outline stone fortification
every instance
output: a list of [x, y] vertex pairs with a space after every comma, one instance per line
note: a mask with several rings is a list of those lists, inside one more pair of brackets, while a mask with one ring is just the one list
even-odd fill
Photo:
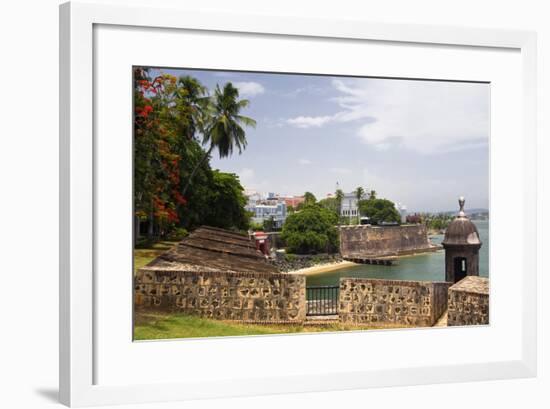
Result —
[[447, 307], [447, 290], [451, 283], [443, 282], [433, 282], [353, 278], [342, 278], [340, 282], [339, 305], [339, 312], [340, 320], [345, 323], [405, 326], [432, 326], [443, 313]]
[[442, 247], [433, 245], [428, 238], [426, 226], [422, 224], [416, 224], [414, 225], [388, 226], [354, 225], [355, 226], [342, 226], [339, 228], [340, 236], [340, 252], [344, 258], [368, 257], [372, 258], [404, 255], [430, 251], [436, 251]]
[[209, 318], [259, 323], [278, 323], [303, 322], [306, 312], [305, 289], [305, 277], [301, 275], [293, 275], [278, 273], [244, 273], [211, 271], [197, 271], [153, 270], [145, 268], [139, 270], [135, 280], [135, 309], [155, 309], [172, 312], [181, 312]]
[[300, 322], [304, 320], [306, 312], [305, 289], [305, 277], [301, 275], [280, 274], [276, 267], [267, 263], [265, 257], [256, 250], [252, 242], [247, 236], [225, 230], [208, 227], [200, 227], [170, 250], [166, 252], [138, 271], [134, 279], [134, 303], [136, 309], [153, 309], [198, 315], [202, 317], [260, 323], [273, 323]]
[[468, 276], [449, 288], [448, 295], [448, 317], [447, 326], [453, 326], [476, 325], [485, 325], [489, 324], [489, 279], [476, 276]]

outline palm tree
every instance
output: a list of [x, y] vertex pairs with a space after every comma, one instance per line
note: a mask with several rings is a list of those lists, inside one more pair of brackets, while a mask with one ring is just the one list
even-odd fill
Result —
[[374, 190], [370, 190], [369, 195], [369, 200], [374, 199], [376, 199], [377, 192]]
[[220, 158], [229, 157], [236, 146], [240, 154], [245, 149], [247, 144], [245, 131], [242, 126], [248, 126], [255, 127], [256, 121], [248, 117], [240, 115], [241, 109], [245, 108], [249, 105], [249, 101], [245, 99], [239, 100], [239, 91], [229, 81], [222, 89], [217, 85], [208, 110], [210, 114], [203, 135], [203, 145], [209, 144], [209, 147], [201, 159], [195, 166], [181, 194], [185, 195], [195, 174], [204, 161], [208, 158], [215, 148], [217, 148]]
[[208, 119], [208, 113], [209, 97], [207, 93], [207, 88], [200, 83], [196, 78], [189, 76], [181, 76], [178, 80], [178, 85], [175, 96], [176, 108], [178, 115], [178, 124], [180, 128], [180, 133], [187, 139], [191, 139], [195, 137], [197, 131], [204, 132], [205, 121]]
[[304, 204], [307, 205], [315, 204], [317, 200], [313, 193], [309, 192], [305, 192], [304, 197]]
[[360, 223], [359, 201], [363, 199], [365, 192], [365, 191], [363, 187], [359, 186], [360, 187], [357, 187], [354, 193], [357, 200], [357, 221], [359, 225]]
[[342, 203], [345, 196], [343, 191], [341, 189], [337, 189], [335, 193], [335, 197], [338, 211], [338, 220], [340, 220], [341, 215]]

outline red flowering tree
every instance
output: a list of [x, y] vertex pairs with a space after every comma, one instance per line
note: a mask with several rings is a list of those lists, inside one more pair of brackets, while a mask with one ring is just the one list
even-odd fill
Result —
[[[242, 187], [236, 175], [223, 174], [226, 181], [233, 179], [234, 188], [229, 190], [230, 194], [221, 201], [214, 200], [219, 196], [220, 173], [214, 175], [207, 160], [211, 151], [205, 151], [199, 141], [207, 141], [215, 116], [212, 101], [216, 99], [209, 96], [206, 88], [197, 79], [187, 76], [178, 78], [164, 74], [152, 77], [148, 69], [134, 68], [134, 203], [137, 240], [143, 222], [147, 224], [147, 236], [151, 238], [168, 235], [175, 227], [191, 228], [197, 225], [207, 223], [227, 227], [247, 228], [247, 222]], [[224, 213], [224, 208], [237, 208], [224, 218], [218, 216]], [[190, 179], [193, 179], [193, 189], [188, 189]]]

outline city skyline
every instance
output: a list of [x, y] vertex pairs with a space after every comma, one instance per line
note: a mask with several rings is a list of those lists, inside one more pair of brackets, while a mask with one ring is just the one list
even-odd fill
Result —
[[458, 195], [465, 195], [468, 208], [488, 208], [489, 178], [489, 112], [490, 92], [488, 84], [409, 80], [195, 70], [179, 69], [153, 69], [153, 75], [162, 72], [178, 76], [189, 75], [195, 77], [211, 90], [229, 81], [239, 88], [241, 96], [250, 100], [250, 106], [242, 113], [257, 120], [256, 129], [246, 128], [248, 145], [241, 155], [235, 153], [229, 158], [220, 159], [213, 153], [211, 167], [238, 175], [245, 189], [277, 193], [288, 196], [299, 196], [308, 190], [321, 199], [335, 191], [337, 181], [344, 192], [350, 192], [359, 186], [376, 191], [380, 197], [405, 204], [410, 211], [445, 211], [455, 208]]

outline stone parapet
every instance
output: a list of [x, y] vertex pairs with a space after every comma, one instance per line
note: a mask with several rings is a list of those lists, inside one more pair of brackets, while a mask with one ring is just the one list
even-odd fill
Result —
[[453, 326], [478, 325], [489, 325], [489, 279], [476, 276], [468, 276], [463, 279], [449, 288], [448, 295], [448, 317], [447, 326]]
[[172, 312], [179, 312], [197, 315], [201, 317], [256, 323], [299, 323], [305, 320], [306, 311], [305, 288], [305, 276], [275, 273], [186, 271], [164, 270], [146, 267], [139, 270], [135, 278], [134, 295], [135, 309], [154, 309]]
[[340, 278], [339, 305], [339, 314], [341, 322], [355, 324], [367, 324], [405, 326], [432, 326], [447, 308], [447, 291], [451, 283], [439, 282], [349, 278]]

